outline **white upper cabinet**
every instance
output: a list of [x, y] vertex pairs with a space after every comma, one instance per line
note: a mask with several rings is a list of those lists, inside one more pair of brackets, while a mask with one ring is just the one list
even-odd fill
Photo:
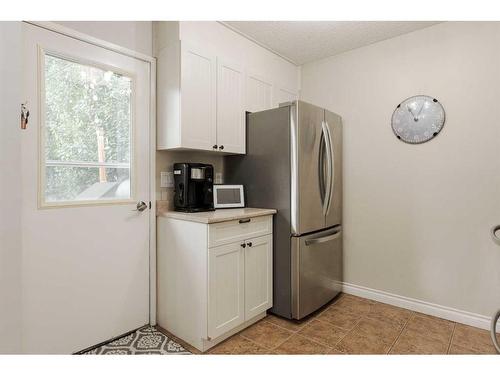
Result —
[[296, 99], [298, 90], [298, 67], [288, 62], [217, 22], [187, 22], [162, 21], [154, 23], [154, 49], [157, 60], [157, 150], [178, 149], [192, 149], [234, 154], [245, 154], [245, 111], [254, 112], [276, 107], [279, 103]]
[[257, 75], [253, 74], [249, 74], [247, 77], [247, 104], [246, 104], [248, 112], [255, 112], [273, 108], [273, 85], [270, 81], [263, 78]]
[[227, 62], [218, 57], [217, 62], [217, 139], [218, 149], [230, 153], [245, 153], [245, 122], [244, 99], [245, 94], [244, 90], [245, 76], [242, 66]]
[[298, 99], [298, 94], [295, 92], [291, 90], [283, 88], [277, 88], [274, 96], [275, 98], [275, 103], [274, 103], [276, 107], [281, 103], [290, 102]]
[[198, 47], [193, 46], [183, 42], [181, 46], [181, 95], [180, 142], [183, 147], [202, 150], [212, 150], [217, 141], [216, 100], [216, 57], [208, 50], [204, 50]]

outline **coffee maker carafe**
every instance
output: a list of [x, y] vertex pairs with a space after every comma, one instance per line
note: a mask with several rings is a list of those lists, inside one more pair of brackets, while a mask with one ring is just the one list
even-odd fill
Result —
[[174, 163], [174, 177], [175, 187], [174, 206], [176, 211], [191, 212], [214, 211], [213, 200], [213, 166], [208, 164], [194, 163]]

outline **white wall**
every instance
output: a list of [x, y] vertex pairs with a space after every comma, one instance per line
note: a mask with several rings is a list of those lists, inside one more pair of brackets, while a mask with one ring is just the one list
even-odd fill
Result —
[[21, 348], [21, 243], [21, 176], [19, 167], [21, 163], [20, 142], [21, 133], [19, 120], [21, 97], [21, 22], [0, 22], [0, 152], [0, 317], [0, 354], [13, 353], [19, 353]]
[[57, 21], [57, 23], [69, 28], [106, 41], [113, 43], [147, 55], [152, 55], [152, 21]]
[[[345, 282], [351, 283], [488, 316], [500, 307], [500, 248], [491, 242], [489, 231], [500, 219], [500, 23], [451, 22], [441, 24], [302, 66], [302, 99], [338, 112], [344, 119], [344, 223]], [[395, 106], [404, 99], [415, 94], [428, 94], [439, 99], [446, 110], [446, 121], [443, 131], [432, 141], [419, 145], [408, 145], [396, 139], [391, 130], [390, 119]]]

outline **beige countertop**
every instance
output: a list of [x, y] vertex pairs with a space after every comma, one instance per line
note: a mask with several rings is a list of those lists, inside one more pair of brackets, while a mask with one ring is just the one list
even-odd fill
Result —
[[208, 224], [228, 221], [242, 219], [275, 214], [277, 211], [274, 209], [250, 208], [235, 208], [231, 209], [218, 209], [214, 211], [190, 213], [165, 210], [159, 210], [158, 216], [176, 219], [196, 222]]

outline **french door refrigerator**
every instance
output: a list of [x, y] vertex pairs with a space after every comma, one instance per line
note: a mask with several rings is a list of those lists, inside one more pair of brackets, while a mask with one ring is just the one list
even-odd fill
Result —
[[247, 155], [227, 156], [225, 167], [226, 183], [244, 184], [247, 206], [251, 207], [276, 208], [278, 212], [274, 220], [273, 293], [273, 313], [287, 318], [300, 319], [310, 314], [335, 297], [341, 290], [342, 268], [342, 121], [340, 116], [324, 109], [302, 101], [281, 104], [279, 108], [247, 114], [246, 145]]

